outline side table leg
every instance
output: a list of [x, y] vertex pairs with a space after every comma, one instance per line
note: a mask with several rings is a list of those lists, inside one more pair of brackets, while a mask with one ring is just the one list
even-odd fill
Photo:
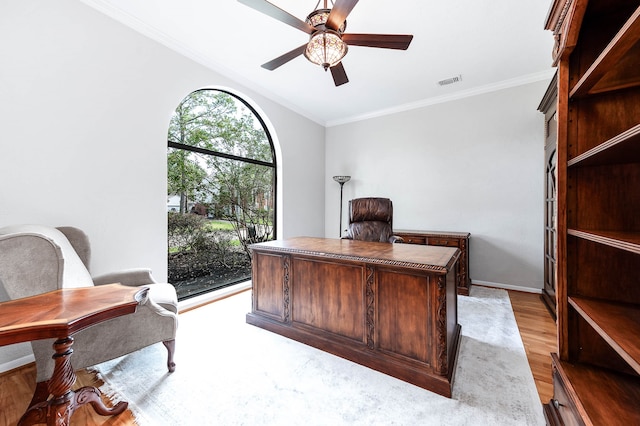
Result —
[[113, 408], [108, 408], [101, 399], [101, 393], [97, 388], [88, 386], [78, 389], [75, 393], [74, 410], [83, 405], [89, 403], [97, 414], [104, 416], [111, 416], [119, 414], [125, 411], [128, 407], [128, 403], [124, 401], [120, 401]]
[[54, 371], [48, 385], [49, 392], [53, 395], [51, 399], [34, 405], [28, 409], [18, 422], [18, 426], [29, 426], [34, 424], [45, 423], [49, 426], [68, 426], [72, 415], [75, 410], [86, 403], [90, 403], [94, 410], [101, 415], [116, 415], [124, 411], [129, 405], [125, 402], [120, 402], [112, 408], [107, 408], [100, 397], [100, 391], [94, 387], [84, 387], [75, 392], [70, 390], [77, 379], [69, 358], [73, 352], [72, 345], [74, 340], [71, 336], [56, 340], [53, 345], [55, 353], [52, 358], [55, 362]]
[[51, 399], [37, 404], [29, 408], [18, 422], [18, 426], [29, 425], [46, 422], [47, 425], [64, 426], [69, 425], [71, 415], [74, 409], [71, 403], [73, 396], [71, 389], [76, 380], [76, 377], [69, 359], [73, 351], [72, 347], [74, 339], [70, 337], [65, 337], [55, 341], [53, 347], [55, 351], [53, 358], [55, 363], [53, 375], [48, 383], [49, 393], [53, 395]]

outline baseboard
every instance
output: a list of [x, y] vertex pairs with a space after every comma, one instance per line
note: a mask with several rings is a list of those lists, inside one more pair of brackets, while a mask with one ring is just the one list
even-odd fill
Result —
[[195, 308], [211, 303], [250, 289], [252, 288], [252, 284], [250, 280], [227, 287], [206, 293], [202, 295], [190, 298], [179, 302], [178, 307], [179, 313], [183, 313]]
[[538, 289], [529, 287], [525, 287], [517, 286], [506, 284], [490, 282], [477, 280], [472, 280], [472, 285], [477, 285], [487, 287], [498, 288], [507, 290], [511, 290], [524, 292], [538, 294], [542, 294], [542, 289]]
[[31, 363], [35, 362], [35, 358], [33, 354], [29, 354], [19, 358], [0, 364], [0, 373], [7, 372]]

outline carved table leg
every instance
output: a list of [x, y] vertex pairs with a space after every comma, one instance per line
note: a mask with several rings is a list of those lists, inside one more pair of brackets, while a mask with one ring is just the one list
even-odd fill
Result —
[[116, 415], [124, 411], [129, 405], [125, 402], [120, 402], [112, 408], [106, 407], [101, 399], [99, 390], [94, 387], [84, 387], [75, 392], [70, 389], [77, 379], [69, 358], [73, 352], [71, 348], [74, 338], [66, 337], [55, 341], [53, 346], [55, 351], [53, 358], [55, 362], [54, 371], [52, 376], [48, 383], [49, 392], [53, 395], [51, 399], [31, 406], [18, 422], [18, 426], [27, 426], [35, 424], [45, 423], [49, 426], [68, 426], [72, 415], [75, 410], [86, 403], [90, 403], [94, 410], [101, 415]]

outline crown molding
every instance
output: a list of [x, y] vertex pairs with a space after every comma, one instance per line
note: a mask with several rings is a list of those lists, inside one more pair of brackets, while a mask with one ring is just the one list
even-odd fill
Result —
[[441, 96], [428, 98], [422, 100], [372, 112], [339, 120], [334, 120], [326, 123], [325, 127], [331, 127], [399, 113], [434, 105], [462, 99], [488, 93], [541, 81], [550, 81], [553, 77], [555, 73], [555, 67], [551, 69], [536, 73], [530, 74], [507, 80], [449, 94]]

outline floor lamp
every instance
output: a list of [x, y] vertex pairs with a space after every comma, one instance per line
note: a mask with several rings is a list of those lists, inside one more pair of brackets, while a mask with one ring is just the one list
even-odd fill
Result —
[[342, 217], [343, 195], [343, 185], [351, 179], [351, 176], [333, 176], [333, 179], [340, 184], [340, 207], [339, 236], [341, 239], [342, 235]]

